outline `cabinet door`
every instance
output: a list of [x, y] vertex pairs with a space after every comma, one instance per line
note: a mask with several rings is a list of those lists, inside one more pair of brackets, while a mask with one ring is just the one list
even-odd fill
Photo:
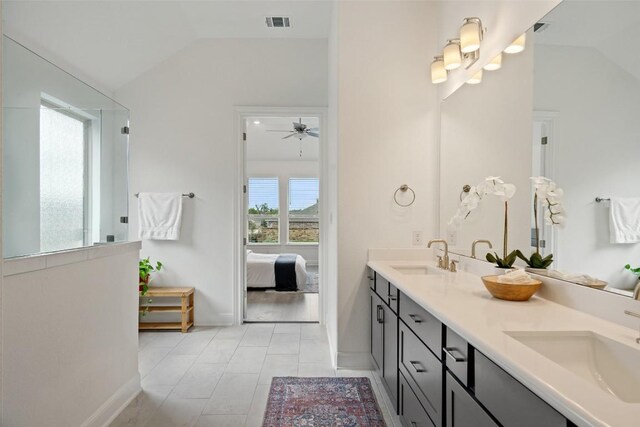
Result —
[[450, 373], [446, 373], [446, 427], [498, 427], [498, 425], [457, 381], [452, 377]]
[[383, 359], [383, 340], [384, 304], [378, 295], [374, 291], [370, 291], [371, 328], [371, 355], [377, 371], [382, 375]]
[[384, 306], [384, 356], [382, 377], [394, 408], [397, 411], [398, 381], [398, 318], [389, 307]]
[[434, 425], [413, 391], [402, 374], [399, 375], [399, 413], [403, 427], [434, 427]]

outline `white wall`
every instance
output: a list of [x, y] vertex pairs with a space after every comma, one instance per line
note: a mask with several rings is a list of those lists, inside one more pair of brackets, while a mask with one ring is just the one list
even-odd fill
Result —
[[[454, 233], [448, 233], [447, 223], [455, 213], [460, 204], [460, 194], [464, 185], [474, 186], [489, 176], [501, 176], [504, 181], [516, 185], [516, 193], [509, 203], [509, 250], [521, 249], [526, 255], [530, 247], [531, 177], [532, 161], [533, 49], [534, 45], [530, 37], [525, 51], [515, 55], [504, 56], [501, 70], [484, 72], [482, 84], [463, 86], [441, 104], [440, 193], [440, 230], [442, 236], [446, 236], [451, 246], [469, 252], [473, 241], [477, 239], [490, 239], [495, 250], [502, 257], [504, 209], [503, 203], [496, 196], [487, 196]], [[486, 249], [484, 245], [478, 247], [480, 253]]]
[[562, 0], [492, 0], [486, 1], [466, 0], [464, 1], [446, 1], [436, 2], [439, 6], [439, 13], [437, 49], [430, 51], [428, 55], [435, 56], [441, 53], [447, 39], [459, 38], [460, 28], [465, 17], [480, 17], [487, 30], [481, 45], [481, 55], [479, 61], [467, 70], [462, 68], [449, 73], [448, 81], [441, 85], [440, 97], [444, 99], [460, 87], [484, 65], [496, 56], [516, 38], [531, 27]]
[[593, 48], [543, 45], [536, 45], [535, 60], [535, 110], [558, 112], [554, 145], [555, 180], [565, 191], [565, 206], [568, 216], [566, 227], [558, 233], [557, 268], [570, 272], [585, 273], [607, 281], [615, 287], [632, 288], [638, 279], [623, 269], [626, 262], [636, 266], [640, 257], [640, 244], [609, 244], [609, 206], [605, 203], [595, 203], [595, 197], [639, 197], [638, 186], [640, 174], [636, 161], [640, 155], [639, 135], [640, 131], [640, 81], [611, 61], [599, 51]]
[[3, 413], [2, 426], [103, 426], [139, 391], [137, 319], [138, 306], [137, 285], [139, 244], [131, 244], [83, 249], [58, 254], [5, 261], [2, 291], [3, 315], [2, 331], [3, 351], [2, 355]]
[[[437, 232], [437, 182], [438, 172], [437, 134], [439, 115], [436, 87], [432, 85], [427, 73], [430, 62], [429, 52], [436, 50], [437, 20], [435, 2], [338, 2], [337, 80], [337, 107], [339, 144], [338, 151], [338, 258], [337, 354], [339, 366], [369, 366], [369, 304], [366, 274], [367, 249], [374, 247], [406, 247], [411, 245], [412, 230], [421, 230], [427, 238], [435, 237]], [[403, 184], [409, 184], [416, 193], [416, 202], [409, 208], [398, 207], [393, 201], [394, 191]]]
[[[116, 98], [131, 109], [131, 194], [141, 191], [168, 191], [195, 192], [196, 199], [185, 199], [181, 239], [177, 242], [143, 241], [143, 255], [165, 262], [166, 271], [156, 277], [154, 285], [196, 286], [196, 324], [233, 323], [234, 201], [236, 166], [235, 116], [234, 106], [325, 106], [327, 102], [327, 40], [284, 40], [220, 39], [197, 42], [115, 92]], [[136, 199], [130, 198], [130, 237], [136, 237], [138, 229]], [[304, 60], [300, 60], [296, 52], [304, 52]]]
[[[279, 196], [280, 206], [286, 206], [288, 202], [288, 182], [290, 178], [319, 178], [319, 161], [248, 161], [246, 165], [246, 174], [248, 178], [255, 177], [275, 177], [279, 178]], [[287, 219], [287, 209], [280, 209], [280, 244], [254, 244], [250, 243], [247, 247], [257, 253], [295, 253], [301, 255], [306, 261], [308, 265], [318, 265], [319, 256], [317, 244], [287, 244], [287, 227], [285, 226]]]

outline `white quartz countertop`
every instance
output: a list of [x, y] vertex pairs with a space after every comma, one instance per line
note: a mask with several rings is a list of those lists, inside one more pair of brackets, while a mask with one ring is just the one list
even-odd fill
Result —
[[435, 266], [428, 262], [370, 260], [367, 265], [461, 336], [566, 417], [579, 426], [640, 426], [640, 405], [621, 401], [541, 355], [508, 335], [504, 331], [592, 331], [631, 347], [638, 346], [635, 342], [637, 331], [535, 296], [527, 302], [503, 301], [492, 297], [485, 288], [479, 276], [461, 271], [455, 273], [445, 272], [440, 275], [405, 275], [392, 268], [399, 266]]

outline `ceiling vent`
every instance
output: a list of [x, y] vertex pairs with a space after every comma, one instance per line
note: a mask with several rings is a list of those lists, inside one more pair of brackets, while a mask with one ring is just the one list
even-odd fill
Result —
[[290, 26], [290, 21], [289, 17], [277, 17], [273, 16], [275, 17], [267, 17], [266, 20], [267, 27], [272, 28], [289, 28]]

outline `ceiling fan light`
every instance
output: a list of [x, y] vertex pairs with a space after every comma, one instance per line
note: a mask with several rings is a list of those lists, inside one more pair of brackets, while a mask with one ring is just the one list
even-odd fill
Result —
[[487, 64], [484, 67], [483, 66], [484, 70], [491, 71], [497, 70], [501, 68], [502, 60], [502, 52], [495, 57]]
[[523, 51], [525, 49], [526, 41], [526, 33], [524, 33], [517, 38], [508, 46], [504, 49], [504, 53], [511, 54], [519, 53]]
[[481, 83], [482, 79], [482, 74], [483, 72], [481, 68], [480, 70], [473, 75], [470, 79], [468, 79], [466, 83], [469, 84], [477, 84]]
[[434, 60], [431, 65], [431, 79], [433, 84], [439, 84], [447, 81], [447, 71], [444, 65], [444, 60], [442, 56], [434, 57]]
[[480, 48], [480, 44], [482, 37], [482, 26], [480, 18], [465, 18], [464, 22], [460, 30], [460, 47], [462, 53], [470, 53], [474, 52]]
[[459, 68], [461, 65], [460, 39], [454, 39], [452, 40], [448, 40], [446, 45], [445, 45], [443, 54], [444, 60], [444, 68], [447, 70], [453, 70]]

